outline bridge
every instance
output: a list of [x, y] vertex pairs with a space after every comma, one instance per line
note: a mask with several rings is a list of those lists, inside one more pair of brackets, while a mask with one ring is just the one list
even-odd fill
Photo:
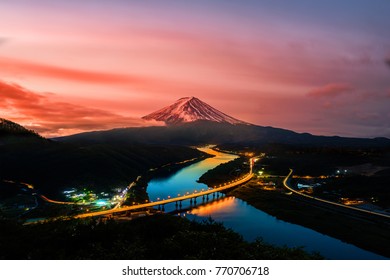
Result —
[[142, 208], [146, 208], [158, 206], [163, 206], [169, 203], [177, 203], [181, 204], [182, 201], [187, 200], [194, 201], [195, 204], [198, 197], [202, 197], [207, 199], [209, 195], [215, 195], [216, 192], [224, 191], [230, 189], [247, 182], [252, 179], [253, 175], [253, 169], [254, 159], [252, 158], [249, 160], [250, 164], [250, 172], [243, 177], [230, 182], [224, 185], [211, 189], [203, 191], [194, 192], [194, 193], [167, 199], [153, 202], [144, 203], [136, 205], [128, 206], [124, 206], [117, 208], [95, 212], [83, 213], [72, 217], [75, 218], [83, 218], [112, 215], [119, 213], [123, 213], [129, 211], [137, 210]]
[[[23, 224], [26, 225], [47, 222], [47, 221], [64, 220], [74, 218], [79, 219], [92, 217], [105, 216], [110, 216], [114, 214], [123, 213], [140, 209], [153, 207], [158, 206], [163, 206], [169, 203], [179, 203], [180, 206], [182, 201], [187, 200], [194, 201], [195, 205], [197, 197], [202, 197], [207, 200], [209, 195], [226, 190], [230, 189], [247, 182], [253, 178], [253, 166], [256, 158], [250, 158], [249, 161], [250, 169], [249, 173], [242, 177], [215, 188], [210, 189], [203, 191], [194, 192], [194, 193], [158, 201], [145, 203], [129, 206], [122, 206], [118, 205], [112, 209], [93, 212], [84, 213], [73, 216], [65, 216], [54, 218], [46, 219], [42, 219], [38, 221], [27, 222]], [[75, 203], [53, 201], [45, 197], [42, 198], [49, 202], [60, 204], [73, 204]]]

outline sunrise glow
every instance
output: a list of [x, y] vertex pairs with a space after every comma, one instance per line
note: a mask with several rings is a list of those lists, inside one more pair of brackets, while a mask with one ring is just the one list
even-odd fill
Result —
[[367, 137], [390, 136], [390, 70], [389, 1], [312, 1], [306, 0], [288, 1], [93, 1], [6, 0], [0, 2], [0, 117], [12, 120], [49, 137], [87, 131], [120, 127], [154, 125], [139, 118], [185, 96], [195, 96], [235, 118], [258, 125], [271, 126], [316, 134]]

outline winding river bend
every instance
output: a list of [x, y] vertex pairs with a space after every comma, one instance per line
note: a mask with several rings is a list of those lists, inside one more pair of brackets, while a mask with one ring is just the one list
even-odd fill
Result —
[[[316, 251], [328, 259], [387, 259], [381, 256], [328, 236], [302, 226], [282, 221], [264, 212], [253, 207], [240, 199], [232, 197], [224, 197], [220, 193], [214, 200], [206, 201], [198, 200], [198, 205], [190, 205], [189, 201], [183, 202], [183, 208], [192, 206], [188, 212], [183, 214], [190, 219], [200, 220], [210, 217], [239, 233], [248, 241], [252, 241], [260, 236], [266, 242], [281, 246], [285, 245], [289, 247], [303, 246], [308, 251]], [[147, 189], [150, 199], [154, 201], [158, 199], [165, 199], [204, 189], [208, 189], [206, 185], [197, 182], [200, 176], [210, 169], [237, 158], [237, 156], [229, 154], [217, 152], [208, 148], [201, 148], [202, 151], [215, 155], [215, 157], [207, 159], [184, 168], [167, 178], [157, 178], [150, 181]], [[174, 211], [176, 208], [175, 204], [165, 205], [165, 212]]]

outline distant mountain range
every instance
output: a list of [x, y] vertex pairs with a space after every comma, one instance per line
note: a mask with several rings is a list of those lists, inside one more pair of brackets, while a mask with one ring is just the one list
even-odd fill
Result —
[[334, 136], [316, 136], [306, 133], [298, 133], [288, 130], [270, 127], [266, 127], [253, 125], [234, 125], [227, 123], [218, 123], [210, 121], [201, 121], [201, 120], [174, 126], [131, 128], [124, 128], [102, 131], [88, 132], [64, 137], [56, 138], [56, 141], [87, 144], [108, 143], [125, 144], [123, 143], [185, 145], [218, 144], [238, 144], [244, 146], [259, 146], [267, 144], [283, 144], [303, 146], [315, 146], [366, 147], [390, 146], [390, 139], [384, 138], [376, 138], [372, 139], [362, 138], [350, 138]]
[[[88, 132], [51, 139], [57, 142], [73, 143], [77, 145], [103, 144], [140, 145], [183, 145], [187, 146], [205, 144], [232, 144], [246, 146], [254, 146], [258, 147], [270, 144], [283, 144], [301, 146], [354, 147], [382, 147], [390, 146], [390, 139], [384, 138], [367, 139], [363, 138], [352, 138], [333, 136], [317, 136], [306, 133], [297, 133], [291, 130], [253, 125], [230, 116], [216, 109], [195, 97], [184, 97], [169, 106], [143, 117], [148, 120], [164, 121], [167, 125], [165, 126], [135, 127], [121, 128], [104, 131], [98, 131]], [[11, 143], [17, 143], [25, 141], [33, 141], [45, 139], [36, 133], [8, 120], [0, 119], [0, 145]]]

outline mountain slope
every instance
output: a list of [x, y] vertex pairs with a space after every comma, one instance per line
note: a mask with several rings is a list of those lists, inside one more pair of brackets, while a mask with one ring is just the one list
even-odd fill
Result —
[[106, 131], [99, 131], [83, 133], [55, 139], [58, 141], [91, 144], [89, 143], [98, 143], [119, 144], [130, 143], [182, 145], [221, 144], [237, 144], [245, 146], [256, 146], [276, 143], [281, 144], [304, 146], [321, 146], [344, 147], [390, 146], [390, 140], [385, 138], [379, 138], [373, 139], [320, 136], [316, 136], [306, 133], [297, 133], [293, 131], [278, 128], [249, 125], [222, 123], [202, 120], [198, 121], [176, 125], [161, 127], [123, 128]]
[[51, 197], [58, 197], [61, 188], [78, 187], [76, 188], [87, 187], [94, 189], [108, 190], [114, 187], [125, 187], [138, 176], [147, 172], [150, 168], [154, 168], [174, 162], [179, 162], [205, 156], [202, 152], [186, 147], [135, 144], [131, 145], [126, 143], [112, 145], [108, 144], [88, 145], [78, 145], [58, 142], [46, 139], [31, 131], [13, 122], [0, 118], [0, 184], [4, 181], [27, 182], [34, 185], [36, 189]]
[[18, 124], [8, 120], [1, 118], [0, 119], [0, 145], [23, 142], [23, 141], [27, 141], [42, 140], [43, 138], [39, 135], [33, 131], [29, 130]]
[[143, 119], [148, 120], [164, 121], [167, 125], [174, 125], [202, 120], [213, 121], [213, 122], [235, 124], [247, 124], [244, 122], [227, 115], [195, 97], [186, 97], [178, 100], [173, 104], [143, 117]]
[[71, 187], [82, 188], [88, 187], [93, 190], [109, 190], [115, 187], [125, 187], [138, 176], [143, 174], [151, 168], [155, 168], [169, 163], [182, 161], [203, 156], [201, 152], [187, 147], [139, 145], [111, 145], [107, 144], [89, 145], [84, 146], [50, 141], [31, 143], [20, 143], [0, 146], [0, 180], [11, 180], [17, 182], [27, 182], [46, 195], [60, 198], [60, 190]]

